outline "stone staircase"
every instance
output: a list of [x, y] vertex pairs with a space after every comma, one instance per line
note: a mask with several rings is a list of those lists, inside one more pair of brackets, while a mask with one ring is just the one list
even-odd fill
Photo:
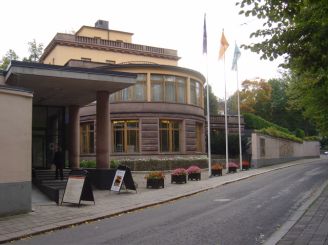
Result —
[[35, 186], [44, 194], [51, 200], [59, 204], [60, 200], [59, 201], [60, 191], [64, 191], [67, 182], [68, 176], [71, 171], [71, 169], [64, 169], [63, 171], [64, 175], [64, 179], [63, 180], [57, 179], [55, 179], [55, 170], [33, 169], [32, 172], [32, 181]]

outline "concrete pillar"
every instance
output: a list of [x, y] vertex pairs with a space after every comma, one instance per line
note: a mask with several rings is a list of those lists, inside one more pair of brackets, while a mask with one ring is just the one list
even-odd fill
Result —
[[68, 147], [69, 151], [69, 164], [71, 169], [76, 169], [80, 167], [80, 123], [79, 110], [79, 106], [70, 106], [69, 109], [69, 143]]
[[110, 120], [109, 109], [109, 93], [104, 91], [98, 91], [97, 94], [96, 117], [96, 169], [109, 169], [109, 124]]

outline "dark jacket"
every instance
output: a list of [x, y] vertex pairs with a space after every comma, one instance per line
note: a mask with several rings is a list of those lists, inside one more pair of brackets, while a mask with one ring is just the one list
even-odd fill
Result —
[[57, 168], [64, 168], [64, 164], [63, 153], [61, 151], [57, 151], [56, 153], [55, 151], [54, 158], [53, 162]]

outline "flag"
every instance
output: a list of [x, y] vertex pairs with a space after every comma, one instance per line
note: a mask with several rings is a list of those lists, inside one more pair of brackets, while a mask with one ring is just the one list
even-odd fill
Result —
[[204, 21], [203, 36], [203, 54], [207, 54], [207, 39], [206, 24], [206, 14], [204, 14]]
[[223, 57], [226, 50], [229, 46], [229, 44], [226, 39], [224, 35], [224, 32], [222, 32], [221, 40], [220, 43], [219, 58], [219, 59], [223, 59], [221, 58]]
[[237, 64], [238, 60], [241, 55], [241, 53], [236, 43], [235, 42], [235, 47], [233, 59], [232, 68], [230, 69], [237, 71]]

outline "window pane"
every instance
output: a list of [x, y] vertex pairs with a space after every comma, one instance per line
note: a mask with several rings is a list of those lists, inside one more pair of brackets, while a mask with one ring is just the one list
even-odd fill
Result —
[[163, 101], [163, 85], [160, 81], [160, 83], [156, 82], [152, 82], [152, 101]]
[[165, 101], [170, 102], [175, 102], [176, 100], [176, 99], [175, 82], [173, 81], [165, 81]]
[[179, 130], [173, 130], [172, 135], [172, 151], [175, 152], [179, 152]]
[[190, 83], [190, 103], [196, 105], [196, 85], [195, 81], [191, 80]]
[[134, 88], [135, 90], [134, 100], [139, 101], [145, 101], [145, 82], [137, 82], [137, 83]]
[[161, 130], [160, 133], [160, 148], [161, 152], [169, 152], [169, 142], [168, 131], [166, 130]]
[[178, 88], [177, 94], [178, 98], [177, 102], [181, 103], [185, 103], [185, 79], [181, 78], [177, 78], [177, 90]]

